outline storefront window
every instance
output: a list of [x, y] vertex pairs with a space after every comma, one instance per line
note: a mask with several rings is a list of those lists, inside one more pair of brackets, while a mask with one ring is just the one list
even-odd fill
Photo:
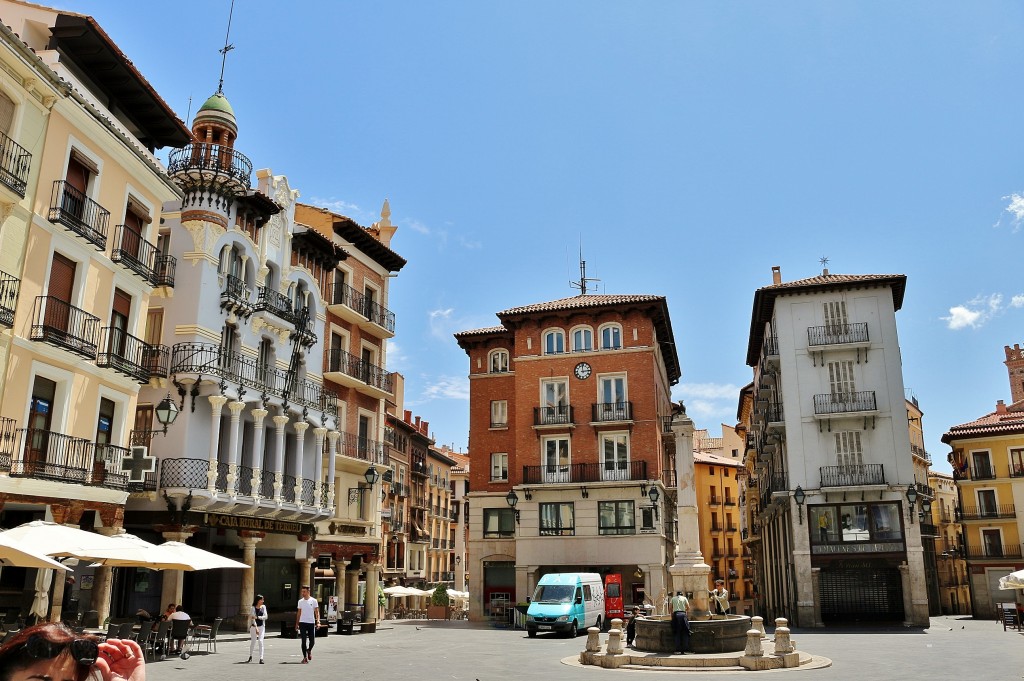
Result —
[[812, 544], [841, 544], [855, 542], [885, 542], [903, 540], [902, 528], [899, 504], [884, 503], [880, 504], [853, 504], [812, 506], [807, 509]]

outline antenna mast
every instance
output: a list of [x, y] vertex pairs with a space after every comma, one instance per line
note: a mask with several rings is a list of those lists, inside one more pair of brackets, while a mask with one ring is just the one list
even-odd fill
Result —
[[229, 42], [230, 30], [233, 13], [234, 0], [231, 0], [231, 5], [229, 13], [229, 18], [225, 40], [225, 44], [223, 48], [218, 51], [222, 54], [222, 62], [217, 92], [222, 93], [223, 80], [227, 53], [235, 48]]
[[580, 289], [581, 295], [587, 295], [588, 282], [597, 282], [601, 280], [597, 278], [588, 278], [586, 275], [586, 263], [582, 256], [582, 247], [580, 250], [580, 279], [577, 281], [570, 281], [569, 284], [572, 288]]

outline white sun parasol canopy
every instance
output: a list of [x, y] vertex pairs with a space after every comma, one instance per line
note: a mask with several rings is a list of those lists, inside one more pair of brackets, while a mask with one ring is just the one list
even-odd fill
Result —
[[156, 547], [164, 551], [166, 556], [171, 556], [189, 566], [187, 569], [194, 570], [203, 570], [229, 568], [244, 569], [251, 568], [247, 564], [220, 556], [220, 555], [179, 542], [168, 541]]
[[999, 579], [999, 586], [1001, 590], [1019, 590], [1024, 589], [1024, 570], [1019, 570]]
[[145, 548], [131, 546], [95, 532], [87, 532], [77, 528], [44, 521], [33, 521], [0, 533], [0, 535], [31, 546], [35, 552], [49, 556], [74, 557], [102, 562], [106, 559], [137, 560], [143, 563]]
[[50, 568], [64, 571], [68, 568], [15, 538], [6, 536], [6, 532], [0, 531], [0, 566], [34, 568]]

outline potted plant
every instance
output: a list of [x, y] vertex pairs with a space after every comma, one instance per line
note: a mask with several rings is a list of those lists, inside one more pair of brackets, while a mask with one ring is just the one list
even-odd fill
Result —
[[450, 618], [450, 599], [446, 585], [442, 583], [436, 586], [431, 596], [430, 605], [428, 606], [427, 619], [444, 619], [446, 620]]

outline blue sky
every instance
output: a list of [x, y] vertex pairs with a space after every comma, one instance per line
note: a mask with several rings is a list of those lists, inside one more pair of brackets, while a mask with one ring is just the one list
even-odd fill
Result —
[[[237, 0], [224, 88], [240, 120], [238, 147], [258, 167], [286, 175], [307, 202], [334, 208], [368, 225], [388, 197], [399, 229], [392, 246], [410, 261], [392, 285], [390, 304], [399, 325], [388, 367], [407, 376], [407, 406], [428, 420], [438, 442], [467, 446], [469, 364], [450, 334], [496, 323], [495, 311], [570, 295], [580, 247], [601, 292], [667, 295], [684, 375], [674, 396], [684, 398], [698, 425], [714, 430], [735, 420], [737, 390], [752, 377], [744, 362], [753, 290], [771, 282], [770, 267], [780, 265], [786, 281], [815, 275], [825, 255], [832, 273], [905, 273], [908, 291], [898, 319], [906, 387], [921, 401], [929, 453], [946, 470], [941, 434], [950, 426], [980, 417], [1009, 395], [1002, 346], [1024, 341], [1024, 282], [1019, 275], [1024, 213], [1024, 87], [1024, 7], [1015, 2], [635, 2], [524, 0], [513, 2], [386, 2]], [[66, 0], [60, 7], [93, 15], [183, 119], [216, 89], [229, 0], [132, 3]]]

